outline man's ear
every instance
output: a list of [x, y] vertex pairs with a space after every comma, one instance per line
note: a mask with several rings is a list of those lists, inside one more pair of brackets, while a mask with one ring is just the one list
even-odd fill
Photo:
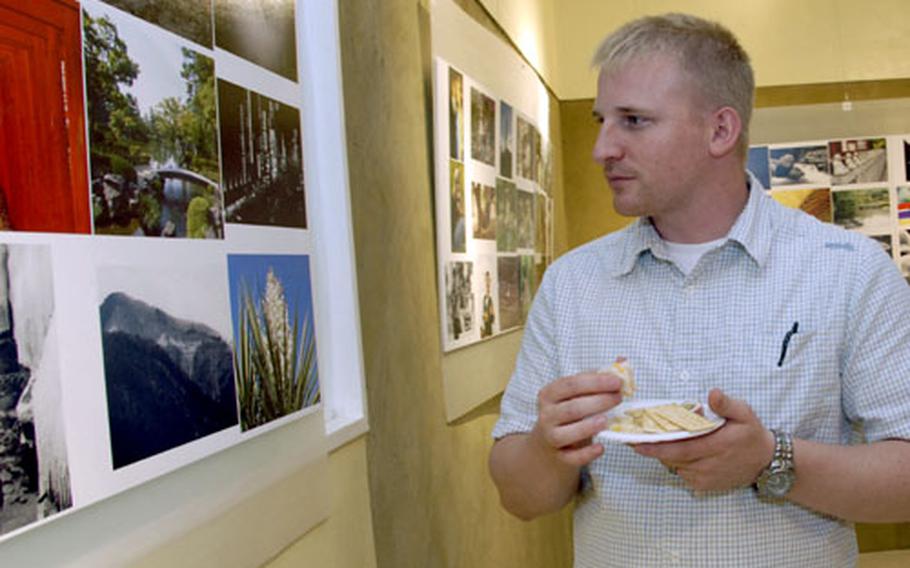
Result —
[[709, 119], [710, 132], [709, 153], [714, 157], [720, 157], [736, 149], [738, 140], [742, 129], [742, 123], [739, 115], [737, 111], [731, 107], [725, 106], [712, 113]]

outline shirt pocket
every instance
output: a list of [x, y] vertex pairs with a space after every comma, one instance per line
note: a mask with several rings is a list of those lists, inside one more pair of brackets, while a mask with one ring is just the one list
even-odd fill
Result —
[[800, 323], [796, 332], [791, 333], [793, 321], [787, 323], [771, 324], [756, 332], [745, 343], [731, 394], [748, 402], [766, 427], [786, 429], [799, 437], [811, 437], [818, 429], [827, 415], [840, 407], [839, 382], [835, 364], [836, 350], [831, 334], [823, 329]]

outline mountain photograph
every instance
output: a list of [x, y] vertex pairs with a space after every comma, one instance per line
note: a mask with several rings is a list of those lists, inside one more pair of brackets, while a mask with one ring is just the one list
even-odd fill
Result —
[[112, 461], [115, 469], [131, 464], [238, 424], [231, 347], [217, 332], [207, 325], [181, 318], [124, 292], [112, 292], [101, 302], [100, 313]]

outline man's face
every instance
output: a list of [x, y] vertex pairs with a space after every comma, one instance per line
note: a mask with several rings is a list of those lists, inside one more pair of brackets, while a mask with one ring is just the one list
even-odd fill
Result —
[[612, 190], [614, 208], [621, 214], [631, 216], [651, 216], [656, 222], [664, 215], [684, 215], [692, 193], [698, 190], [699, 172], [709, 166], [707, 145], [710, 140], [709, 114], [700, 102], [697, 91], [671, 55], [657, 54], [651, 56], [640, 56], [600, 74], [593, 114], [601, 123], [593, 154]]

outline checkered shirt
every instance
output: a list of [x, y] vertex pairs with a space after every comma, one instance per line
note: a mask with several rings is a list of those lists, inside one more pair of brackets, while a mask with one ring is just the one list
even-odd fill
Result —
[[[746, 206], [723, 244], [705, 254], [687, 277], [670, 261], [664, 244], [648, 220], [641, 219], [626, 228], [568, 252], [547, 270], [529, 316], [515, 370], [502, 400], [501, 416], [493, 431], [494, 438], [531, 430], [537, 417], [536, 396], [541, 387], [556, 378], [609, 366], [617, 356], [628, 356], [636, 372], [637, 398], [704, 400], [713, 386], [749, 403], [766, 427], [784, 429], [799, 438], [840, 445], [856, 441], [855, 430], [860, 427], [868, 441], [910, 436], [910, 288], [878, 243], [777, 204], [760, 190], [752, 190]], [[761, 501], [751, 488], [714, 492], [693, 492], [655, 460], [636, 455], [627, 445], [613, 444], [583, 471], [583, 488], [575, 501], [575, 567], [710, 566], [722, 567], [771, 566], [820, 567], [853, 566], [857, 555], [854, 526], [791, 503]], [[799, 325], [780, 366], [782, 339], [796, 321]]]

